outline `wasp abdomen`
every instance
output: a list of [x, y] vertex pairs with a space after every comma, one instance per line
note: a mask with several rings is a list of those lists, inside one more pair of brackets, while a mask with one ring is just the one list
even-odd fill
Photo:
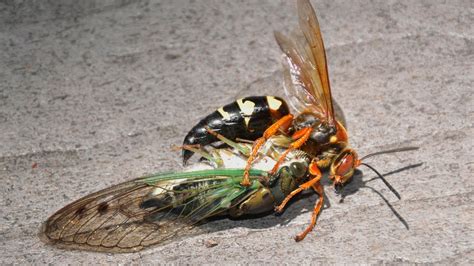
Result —
[[[212, 143], [218, 140], [215, 136], [209, 133], [206, 128], [208, 128], [232, 140], [238, 138], [250, 140], [254, 140], [261, 136], [268, 127], [283, 116], [289, 113], [288, 106], [283, 99], [273, 96], [252, 96], [237, 100], [218, 109], [203, 119], [189, 131], [184, 140], [182, 145], [193, 145], [198, 144], [204, 146]], [[193, 152], [186, 150], [182, 152], [184, 165], [193, 154]]]

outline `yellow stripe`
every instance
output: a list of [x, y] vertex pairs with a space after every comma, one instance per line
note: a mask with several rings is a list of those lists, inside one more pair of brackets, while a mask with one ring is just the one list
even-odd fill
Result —
[[223, 109], [223, 107], [219, 108], [217, 111], [220, 113], [224, 120], [230, 120], [230, 114]]
[[274, 97], [272, 96], [267, 96], [267, 101], [271, 110], [277, 111], [280, 107], [282, 104], [282, 102]]
[[255, 104], [254, 102], [248, 100], [244, 102], [243, 101], [242, 99], [239, 99], [238, 98], [237, 103], [244, 117], [244, 121], [247, 127], [250, 120], [250, 117], [248, 116], [251, 116], [254, 110]]

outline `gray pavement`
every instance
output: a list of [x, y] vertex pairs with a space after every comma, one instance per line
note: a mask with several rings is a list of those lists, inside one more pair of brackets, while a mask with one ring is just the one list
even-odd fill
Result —
[[[308, 223], [315, 196], [304, 198], [291, 205], [283, 215], [236, 221], [225, 219], [211, 223], [218, 231], [155, 247], [139, 253], [117, 255], [60, 250], [42, 243], [36, 236], [40, 224], [59, 208], [84, 195], [142, 174], [181, 169], [179, 154], [169, 148], [173, 144], [180, 144], [188, 129], [203, 116], [242, 95], [282, 94], [279, 51], [273, 39], [273, 30], [289, 31], [297, 25], [294, 1], [118, 1], [0, 1], [0, 181], [1, 179], [0, 264], [153, 263], [161, 262], [198, 264], [237, 263], [451, 263], [474, 264], [473, 154], [474, 12], [472, 1], [315, 1], [326, 45], [334, 97], [345, 110], [352, 145], [361, 155], [388, 148], [416, 145], [422, 148], [415, 152], [370, 158], [371, 164], [384, 174], [403, 169], [386, 177], [402, 196], [400, 201], [378, 180], [368, 181], [376, 176], [366, 168], [361, 168], [364, 174], [347, 187], [348, 194], [342, 203], [329, 186], [326, 190], [330, 207], [323, 210], [315, 230], [303, 242], [295, 243], [292, 238]], [[380, 193], [408, 224], [408, 231], [376, 191]], [[210, 239], [218, 245], [209, 249], [205, 245]]]

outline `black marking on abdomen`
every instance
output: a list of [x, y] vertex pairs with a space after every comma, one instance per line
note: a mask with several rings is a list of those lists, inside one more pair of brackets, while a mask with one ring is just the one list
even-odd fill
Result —
[[[184, 140], [182, 145], [193, 145], [198, 144], [205, 146], [217, 141], [217, 138], [207, 132], [206, 127], [230, 139], [234, 140], [238, 138], [250, 140], [254, 140], [261, 136], [266, 129], [277, 120], [283, 116], [289, 113], [288, 107], [284, 100], [280, 98], [272, 96], [253, 96], [240, 99], [236, 101], [218, 109], [203, 119], [189, 131]], [[193, 152], [184, 149], [182, 153], [184, 165], [193, 154]]]

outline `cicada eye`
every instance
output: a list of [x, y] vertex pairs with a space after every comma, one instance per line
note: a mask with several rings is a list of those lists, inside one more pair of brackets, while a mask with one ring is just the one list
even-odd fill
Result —
[[357, 155], [354, 150], [348, 149], [341, 152], [336, 158], [333, 162], [331, 166], [331, 177], [336, 178], [335, 182], [341, 184], [345, 183], [351, 178], [354, 173], [355, 167], [356, 167]]
[[307, 168], [305, 163], [301, 162], [292, 162], [289, 167], [291, 172], [293, 176], [298, 178], [304, 176], [302, 175], [306, 174]]

